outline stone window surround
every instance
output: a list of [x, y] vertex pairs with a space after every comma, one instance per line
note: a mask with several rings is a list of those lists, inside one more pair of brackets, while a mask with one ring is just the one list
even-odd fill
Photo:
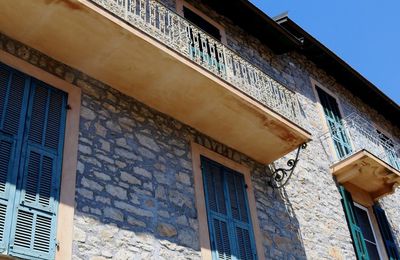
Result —
[[176, 7], [177, 13], [183, 17], [184, 17], [183, 7], [185, 7], [189, 9], [193, 12], [195, 13], [214, 26], [218, 29], [219, 29], [221, 36], [221, 42], [225, 45], [227, 45], [227, 40], [225, 30], [223, 26], [215, 21], [199, 10], [184, 0], [176, 0]]
[[56, 260], [67, 259], [71, 259], [72, 255], [73, 225], [75, 198], [75, 186], [77, 162], [79, 127], [81, 96], [81, 89], [39, 68], [4, 51], [0, 50], [0, 62], [5, 64], [46, 83], [55, 88], [62, 90], [68, 94], [68, 105], [72, 108], [67, 111], [65, 134], [65, 141], [63, 155], [62, 175], [60, 193], [60, 200], [58, 209], [57, 232], [56, 236], [58, 244], [55, 258]]
[[194, 184], [196, 205], [198, 216], [199, 225], [200, 229], [199, 230], [201, 253], [202, 260], [211, 260], [212, 258], [211, 252], [208, 226], [203, 183], [200, 157], [203, 156], [208, 158], [244, 175], [245, 182], [248, 186], [247, 190], [247, 194], [251, 218], [253, 226], [253, 230], [255, 238], [256, 249], [258, 257], [261, 260], [265, 259], [262, 237], [258, 220], [256, 205], [252, 183], [250, 169], [243, 165], [233, 161], [192, 141], [191, 144], [192, 164], [194, 177]]
[[371, 227], [375, 240], [378, 252], [379, 255], [381, 259], [387, 259], [383, 257], [385, 256], [386, 251], [381, 251], [386, 249], [382, 248], [381, 248], [378, 235], [380, 235], [380, 231], [378, 234], [379, 229], [380, 228], [373, 224], [372, 220], [372, 216], [374, 216], [375, 215], [370, 213], [373, 212], [371, 208], [368, 208], [356, 202], [354, 202], [354, 206], [366, 212], [368, 217], [369, 223]]

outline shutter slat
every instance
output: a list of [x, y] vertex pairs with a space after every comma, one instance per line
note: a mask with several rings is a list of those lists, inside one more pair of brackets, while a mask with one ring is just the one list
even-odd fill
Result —
[[249, 221], [247, 213], [247, 208], [245, 195], [244, 184], [244, 180], [243, 175], [237, 173], [232, 171], [227, 171], [226, 174], [228, 189], [231, 207], [232, 216], [237, 220], [242, 221], [246, 223]]
[[7, 140], [0, 137], [0, 196], [4, 198], [6, 198], [6, 190], [8, 183], [7, 183], [10, 170], [11, 172], [12, 170], [12, 159], [14, 143], [12, 140]]
[[6, 215], [7, 205], [3, 204], [0, 204], [0, 241], [4, 241], [4, 232], [6, 221]]
[[356, 253], [358, 259], [363, 260], [369, 260], [368, 252], [363, 235], [361, 229], [358, 224], [354, 211], [354, 204], [351, 195], [343, 186], [339, 186], [339, 190], [341, 194], [342, 198], [342, 202], [344, 209], [346, 217], [351, 234]]
[[25, 84], [25, 79], [23, 76], [13, 73], [12, 78], [10, 86], [11, 90], [9, 91], [8, 100], [7, 99], [8, 104], [6, 110], [3, 126], [3, 130], [7, 133], [13, 135], [17, 135], [20, 129], [20, 118], [22, 106], [24, 100]]
[[38, 216], [37, 219], [36, 227], [35, 231], [34, 244], [33, 248], [36, 250], [42, 251], [44, 252], [48, 252], [50, 247], [51, 223], [52, 220], [51, 217]]
[[223, 174], [218, 166], [213, 164], [205, 164], [205, 187], [206, 191], [208, 195], [208, 199], [207, 202], [210, 210], [223, 214], [226, 214], [226, 206], [225, 195], [223, 189]]
[[248, 260], [253, 259], [253, 253], [251, 249], [251, 243], [249, 231], [247, 229], [239, 228], [241, 227], [236, 227], [236, 234], [238, 243], [238, 247], [240, 259], [244, 260]]
[[51, 211], [50, 204], [52, 200], [51, 193], [53, 189], [53, 172], [55, 171], [54, 166], [54, 158], [42, 154], [35, 148], [29, 148], [32, 150], [28, 151], [27, 164], [27, 173], [23, 188], [24, 192], [23, 200], [26, 204], [37, 208], [46, 210]]
[[228, 260], [230, 260], [232, 254], [230, 245], [230, 241], [227, 224], [226, 222], [220, 219], [214, 218], [213, 221], [214, 231], [216, 244], [216, 248], [218, 256], [219, 259]]
[[5, 68], [0, 67], [0, 129], [2, 129], [3, 124], [3, 120], [4, 116], [3, 114], [5, 110], [6, 99], [7, 93], [9, 88], [8, 87], [10, 74], [9, 70], [3, 69]]
[[385, 246], [389, 259], [393, 260], [396, 259], [396, 260], [400, 259], [400, 257], [390, 226], [389, 222], [386, 216], [385, 212], [379, 205], [375, 204], [373, 207], [374, 211], [379, 227], [381, 234], [385, 244]]
[[17, 217], [15, 235], [15, 239], [14, 246], [30, 249], [30, 246], [32, 238], [32, 227], [34, 216], [32, 213], [21, 210], [17, 210]]
[[48, 90], [42, 86], [38, 86], [35, 90], [34, 94], [31, 119], [29, 129], [29, 141], [38, 144], [42, 144], [43, 137], [44, 133], [43, 132], [45, 124], [47, 104], [48, 100]]
[[45, 137], [45, 146], [56, 150], [59, 145], [60, 131], [59, 132], [60, 127], [63, 107], [59, 105], [63, 103], [63, 97], [60, 93], [56, 93], [52, 92], [50, 96], [49, 110], [48, 115], [46, 130]]

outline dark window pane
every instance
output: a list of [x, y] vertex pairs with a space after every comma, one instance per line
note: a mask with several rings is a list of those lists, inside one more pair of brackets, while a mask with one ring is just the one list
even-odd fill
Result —
[[355, 212], [358, 223], [362, 231], [364, 238], [367, 240], [375, 243], [375, 239], [373, 233], [369, 220], [368, 215], [366, 211], [356, 206], [355, 207]]
[[185, 7], [183, 7], [184, 15], [184, 17], [194, 24], [201, 28], [201, 29], [220, 41], [221, 39], [220, 30], [208, 22], [200, 16], [195, 13], [189, 9]]
[[374, 259], [380, 259], [379, 254], [377, 248], [378, 247], [374, 244], [367, 241], [366, 242], [366, 243], [368, 254], [371, 260]]

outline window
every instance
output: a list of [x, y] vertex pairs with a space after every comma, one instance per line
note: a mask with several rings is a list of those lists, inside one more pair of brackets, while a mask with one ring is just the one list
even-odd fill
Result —
[[212, 259], [255, 259], [257, 258], [253, 232], [246, 192], [247, 185], [245, 183], [243, 175], [202, 156], [201, 160], [207, 215], [212, 254]]
[[[191, 148], [194, 178], [194, 184], [197, 214], [200, 228], [199, 233], [200, 246], [202, 259], [206, 260], [217, 259], [219, 254], [226, 259], [255, 259], [253, 258], [265, 259], [264, 254], [265, 254], [262, 239], [262, 235], [258, 221], [256, 203], [251, 178], [251, 172], [249, 168], [209, 149], [192, 141]], [[229, 189], [234, 183], [238, 189], [233, 192]], [[222, 236], [224, 231], [224, 225], [228, 227], [227, 231], [225, 232], [226, 236]], [[209, 199], [208, 191], [210, 191], [211, 197], [216, 199]], [[221, 181], [216, 185], [214, 179]], [[213, 218], [219, 226], [213, 224]], [[227, 254], [228, 248], [231, 252], [231, 255]], [[213, 232], [219, 229], [220, 232]], [[211, 185], [210, 179], [214, 183]]]
[[375, 236], [373, 229], [368, 212], [368, 210], [364, 207], [358, 204], [354, 203], [354, 212], [361, 230], [370, 259], [381, 259]]
[[[380, 250], [377, 241], [376, 235], [377, 231], [372, 224], [370, 214], [368, 209], [354, 202], [350, 193], [342, 186], [340, 186], [339, 190], [342, 197], [342, 201], [347, 221], [353, 241], [354, 248], [358, 259], [383, 259], [382, 254], [384, 249]], [[378, 222], [379, 228], [389, 259], [400, 259], [388, 221], [384, 212], [378, 205], [374, 205], [373, 207], [377, 222]]]
[[187, 7], [183, 5], [183, 11], [184, 17], [204, 31], [216, 39], [220, 41], [221, 41], [221, 34], [219, 29], [218, 28], [207, 21], [202, 17], [191, 10]]
[[352, 152], [351, 145], [345, 129], [342, 122], [342, 119], [337, 101], [336, 99], [317, 86], [315, 86], [320, 102], [322, 106], [327, 123], [332, 137], [334, 146], [336, 151], [336, 153], [339, 159], [343, 159]]
[[223, 27], [214, 21], [192, 6], [181, 0], [177, 0], [177, 9], [180, 14], [193, 24], [188, 27], [187, 32], [190, 39], [189, 46], [189, 50], [190, 58], [207, 66], [214, 71], [222, 74], [226, 73], [225, 68], [224, 53], [223, 46], [219, 42], [227, 43]]
[[48, 85], [4, 65], [0, 64], [0, 249], [2, 253], [24, 258], [29, 257], [40, 259], [54, 259], [56, 245], [56, 227], [61, 174], [67, 99], [67, 94]]

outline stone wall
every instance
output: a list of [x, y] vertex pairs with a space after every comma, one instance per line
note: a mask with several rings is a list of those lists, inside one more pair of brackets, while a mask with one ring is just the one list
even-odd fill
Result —
[[[324, 133], [324, 121], [317, 105], [317, 99], [314, 93], [310, 79], [314, 79], [337, 95], [345, 117], [355, 113], [389, 133], [395, 142], [400, 142], [400, 129], [394, 126], [374, 109], [355, 96], [325, 71], [320, 69], [302, 55], [295, 52], [280, 55], [276, 55], [256, 38], [250, 35], [227, 18], [220, 15], [197, 0], [186, 0], [191, 4], [211, 18], [220, 23], [224, 28], [226, 33], [228, 46], [245, 58], [255, 64], [265, 72], [281, 82], [286, 86], [299, 94], [300, 102], [309, 125], [308, 130], [312, 133], [314, 141], [310, 142], [306, 151], [302, 153], [301, 160], [296, 173], [285, 191], [287, 197], [301, 226], [301, 231], [307, 257], [312, 259], [329, 258], [354, 257], [351, 241], [336, 184], [330, 173], [328, 159], [318, 138]], [[387, 214], [399, 246], [400, 244], [400, 226], [395, 223], [400, 223], [400, 189], [396, 193], [388, 196], [380, 201]], [[276, 162], [282, 166], [292, 154]], [[170, 2], [168, 6], [174, 6]]]
[[39, 52], [0, 34], [0, 48], [29, 62], [73, 84], [82, 89], [82, 98], [75, 208], [73, 254], [74, 259], [200, 259], [199, 244], [199, 229], [195, 204], [190, 142], [194, 141], [210, 149], [252, 169], [252, 179], [256, 201], [257, 213], [263, 236], [262, 240], [267, 258], [306, 259], [298, 222], [294, 213], [284, 194], [274, 190], [267, 185], [267, 168], [245, 156], [207, 137], [193, 129], [130, 98], [84, 74], [54, 60]]
[[[228, 19], [222, 17], [196, 1], [188, 1], [226, 27], [228, 45], [269, 74], [300, 94], [300, 100], [314, 138], [302, 155], [294, 176], [287, 187], [279, 191], [273, 190], [267, 186], [267, 169], [244, 155], [236, 152], [189, 127], [134, 100], [76, 70], [54, 60], [5, 36], [0, 34], [0, 48], [80, 87], [83, 91], [80, 129], [75, 218], [75, 233], [73, 254], [75, 259], [167, 259], [200, 258], [198, 235], [199, 229], [195, 205], [190, 148], [190, 141], [193, 140], [235, 161], [249, 166], [252, 170], [252, 179], [255, 192], [257, 210], [267, 259], [350, 259], [355, 257], [353, 248], [336, 185], [329, 171], [329, 163], [318, 137], [323, 131], [323, 120], [320, 116], [310, 81], [312, 77], [340, 96], [340, 102], [346, 115], [356, 112], [373, 121], [388, 131], [400, 142], [400, 130], [395, 128], [373, 109], [353, 95], [326, 73], [297, 53], [290, 53], [278, 56], [257, 40], [236, 26]], [[385, 208], [397, 238], [400, 239], [400, 228], [396, 223], [400, 223], [400, 192], [383, 199], [381, 204]], [[276, 163], [284, 163], [292, 154]], [[168, 1], [169, 7], [174, 7], [174, 1]]]

